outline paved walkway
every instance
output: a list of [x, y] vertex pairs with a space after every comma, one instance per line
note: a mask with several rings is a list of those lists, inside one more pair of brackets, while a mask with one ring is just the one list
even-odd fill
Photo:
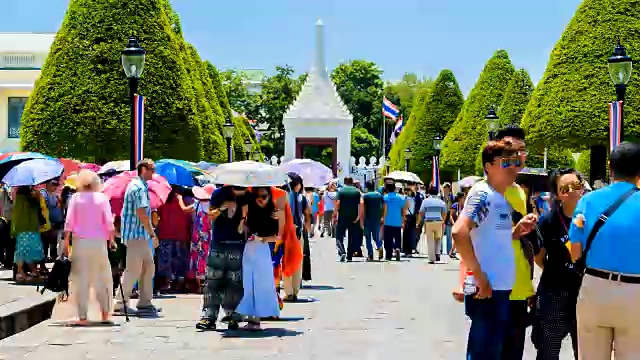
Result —
[[[457, 263], [429, 265], [425, 259], [413, 259], [400, 262], [367, 263], [360, 261], [349, 263], [336, 263], [333, 239], [316, 239], [312, 245], [314, 282], [310, 289], [303, 290], [301, 295], [316, 300], [309, 303], [286, 304], [282, 316], [290, 321], [263, 323], [267, 330], [260, 334], [248, 334], [241, 332], [198, 332], [194, 326], [200, 314], [201, 297], [191, 295], [156, 300], [156, 304], [164, 308], [163, 317], [156, 319], [132, 319], [129, 324], [119, 317], [120, 326], [112, 327], [74, 328], [63, 327], [53, 321], [43, 323], [22, 333], [0, 341], [0, 359], [36, 359], [40, 360], [109, 359], [127, 360], [148, 357], [154, 360], [201, 359], [214, 355], [216, 359], [335, 359], [390, 359], [401, 356], [405, 359], [463, 359], [467, 327], [461, 304], [455, 303], [450, 295], [457, 276]], [[61, 319], [69, 318], [74, 311], [71, 302], [57, 306], [54, 318]], [[535, 359], [529, 343], [525, 359]], [[571, 359], [569, 353], [566, 348], [561, 359]]]

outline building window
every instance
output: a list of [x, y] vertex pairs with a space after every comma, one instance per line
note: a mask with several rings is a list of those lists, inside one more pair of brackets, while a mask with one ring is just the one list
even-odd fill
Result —
[[21, 117], [27, 101], [29, 99], [26, 97], [8, 97], [8, 138], [16, 139], [20, 137], [20, 133]]

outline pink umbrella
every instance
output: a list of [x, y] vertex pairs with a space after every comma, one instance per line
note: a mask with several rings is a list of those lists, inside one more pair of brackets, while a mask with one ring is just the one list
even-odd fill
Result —
[[101, 166], [91, 163], [81, 163], [80, 166], [81, 169], [87, 169], [92, 171], [97, 172], [100, 170]]
[[[128, 185], [137, 175], [137, 171], [126, 171], [107, 180], [103, 187], [103, 191], [110, 199], [113, 214], [120, 216], [122, 210], [125, 192]], [[164, 177], [154, 174], [151, 180], [148, 182], [151, 208], [156, 209], [163, 205], [166, 201], [172, 189], [171, 187]]]

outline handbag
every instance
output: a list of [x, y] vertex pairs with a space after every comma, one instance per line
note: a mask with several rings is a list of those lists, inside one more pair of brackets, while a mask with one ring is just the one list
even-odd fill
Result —
[[612, 214], [616, 212], [625, 201], [639, 190], [637, 187], [633, 187], [623, 194], [600, 215], [594, 224], [587, 238], [585, 247], [579, 259], [575, 263], [575, 268], [580, 279], [580, 285], [585, 274], [586, 268], [586, 258], [596, 235]]

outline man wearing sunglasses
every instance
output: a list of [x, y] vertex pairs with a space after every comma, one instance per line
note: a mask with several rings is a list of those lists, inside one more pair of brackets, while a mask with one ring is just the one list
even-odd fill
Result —
[[535, 216], [527, 215], [521, 218], [514, 227], [512, 221], [512, 207], [506, 199], [506, 191], [512, 187], [518, 172], [519, 155], [511, 141], [489, 141], [482, 151], [482, 162], [487, 179], [475, 185], [470, 191], [463, 210], [453, 227], [452, 234], [458, 251], [475, 278], [477, 289], [475, 294], [465, 296], [465, 311], [471, 320], [471, 326], [468, 338], [467, 351], [467, 359], [499, 360], [503, 358], [506, 334], [510, 331], [510, 297], [516, 278], [516, 263], [511, 239], [519, 238], [532, 230], [536, 220]]

